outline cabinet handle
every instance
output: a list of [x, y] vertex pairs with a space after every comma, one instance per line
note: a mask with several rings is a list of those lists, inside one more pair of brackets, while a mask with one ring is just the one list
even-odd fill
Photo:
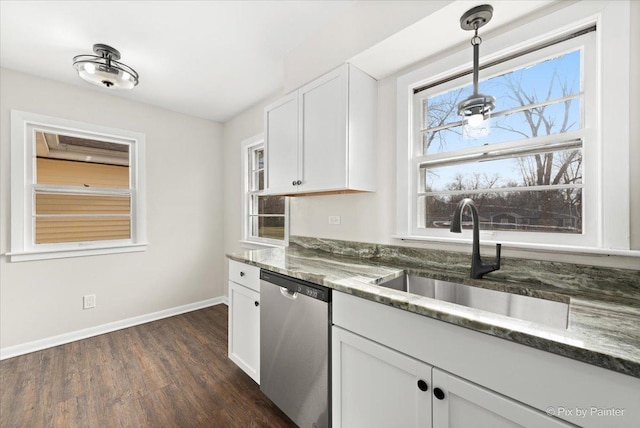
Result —
[[294, 185], [296, 185], [296, 181], [294, 179], [292, 182], [292, 185], [296, 186]]
[[302, 181], [301, 180], [297, 180], [296, 185], [301, 185], [302, 183]]
[[245, 273], [241, 271], [240, 273], [240, 277], [246, 276], [245, 275]]
[[437, 399], [442, 400], [445, 398], [445, 394], [442, 389], [438, 388], [435, 388], [434, 391], [434, 395]]
[[428, 386], [426, 382], [424, 380], [420, 379], [417, 383], [418, 388], [422, 391], [426, 391], [428, 390]]
[[259, 306], [259, 302], [257, 301], [255, 301], [254, 304], [257, 308]]

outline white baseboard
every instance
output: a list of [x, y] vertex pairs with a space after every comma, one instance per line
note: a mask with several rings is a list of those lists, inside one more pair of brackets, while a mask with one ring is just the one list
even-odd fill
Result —
[[9, 358], [68, 343], [126, 328], [200, 309], [220, 304], [228, 305], [228, 297], [222, 296], [189, 304], [163, 310], [139, 316], [108, 323], [97, 326], [58, 335], [18, 345], [6, 347], [0, 349], [0, 361]]

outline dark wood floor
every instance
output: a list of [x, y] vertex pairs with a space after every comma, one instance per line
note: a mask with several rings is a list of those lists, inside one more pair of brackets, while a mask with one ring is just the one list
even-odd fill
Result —
[[13, 358], [0, 362], [0, 427], [159, 427], [295, 427], [293, 423], [261, 393], [258, 386], [227, 357], [227, 308], [224, 304]]

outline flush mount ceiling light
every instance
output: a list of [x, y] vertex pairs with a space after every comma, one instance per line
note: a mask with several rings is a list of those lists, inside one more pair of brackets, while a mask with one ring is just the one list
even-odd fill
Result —
[[473, 48], [473, 94], [458, 104], [458, 115], [464, 117], [469, 127], [478, 127], [489, 117], [491, 112], [495, 107], [495, 97], [478, 93], [479, 55], [479, 47], [483, 40], [478, 35], [478, 29], [482, 27], [491, 20], [493, 12], [493, 7], [489, 5], [481, 5], [471, 9], [464, 13], [460, 19], [460, 25], [463, 30], [474, 31], [474, 35], [471, 40]]
[[90, 83], [109, 88], [131, 89], [138, 84], [139, 76], [135, 70], [128, 66], [118, 61], [121, 57], [120, 52], [110, 46], [103, 44], [93, 44], [93, 50], [96, 55], [79, 55], [74, 57], [73, 61], [73, 65], [81, 78]]

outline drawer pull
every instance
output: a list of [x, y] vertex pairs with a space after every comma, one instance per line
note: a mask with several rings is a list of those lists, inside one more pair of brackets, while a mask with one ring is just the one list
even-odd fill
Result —
[[242, 271], [238, 274], [240, 274], [240, 277], [244, 277], [245, 275], [246, 274]]

